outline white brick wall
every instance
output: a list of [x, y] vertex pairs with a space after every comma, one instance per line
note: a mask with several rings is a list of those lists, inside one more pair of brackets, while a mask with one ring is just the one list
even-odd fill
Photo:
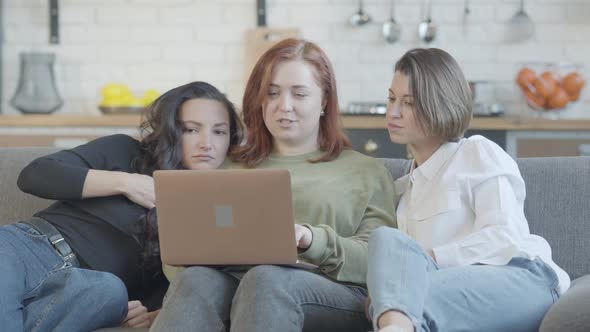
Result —
[[[18, 76], [18, 54], [22, 51], [48, 51], [57, 54], [56, 75], [65, 104], [60, 113], [95, 113], [101, 87], [106, 83], [116, 81], [126, 83], [139, 95], [150, 87], [163, 91], [192, 80], [206, 80], [224, 90], [234, 102], [240, 104], [243, 88], [244, 32], [255, 25], [254, 0], [61, 0], [61, 44], [48, 45], [48, 0], [4, 0], [3, 113], [18, 113], [7, 104], [16, 87]], [[503, 42], [507, 21], [518, 9], [518, 0], [471, 0], [471, 13], [465, 26], [463, 22], [463, 0], [433, 0], [433, 18], [439, 25], [439, 35], [434, 46], [446, 49], [458, 59], [470, 80], [494, 80], [498, 99], [506, 104], [511, 113], [519, 113], [521, 98], [512, 81], [521, 63], [535, 61], [572, 61], [590, 64], [590, 0], [527, 0], [527, 10], [536, 24], [536, 34], [533, 40], [517, 46]], [[401, 41], [393, 45], [384, 44], [380, 36], [380, 24], [389, 16], [389, 0], [365, 0], [366, 8], [377, 23], [360, 28], [349, 27], [346, 20], [356, 10], [357, 0], [268, 0], [268, 25], [276, 27], [300, 27], [304, 37], [319, 43], [332, 59], [336, 71], [342, 107], [354, 100], [367, 101], [384, 101], [391, 77], [394, 61], [410, 48], [426, 46], [417, 39], [417, 24], [423, 20], [425, 0], [396, 0], [396, 18], [403, 28]], [[564, 117], [590, 117], [590, 93], [586, 92], [582, 101], [564, 113]]]

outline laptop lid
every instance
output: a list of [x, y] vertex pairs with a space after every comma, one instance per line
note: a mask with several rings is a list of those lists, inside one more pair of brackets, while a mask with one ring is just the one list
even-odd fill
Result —
[[173, 170], [157, 171], [154, 174], [157, 212], [162, 262], [171, 265], [234, 265], [269, 264], [295, 264], [297, 260], [289, 171], [279, 169], [257, 169], [253, 170]]

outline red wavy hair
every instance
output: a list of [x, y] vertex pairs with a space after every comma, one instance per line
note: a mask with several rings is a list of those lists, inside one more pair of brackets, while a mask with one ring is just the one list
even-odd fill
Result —
[[325, 152], [321, 157], [310, 162], [324, 162], [336, 159], [344, 149], [351, 149], [351, 144], [343, 130], [339, 115], [339, 108], [334, 71], [326, 54], [315, 44], [305, 40], [291, 38], [280, 41], [262, 55], [254, 67], [248, 80], [243, 99], [243, 118], [247, 133], [247, 140], [245, 144], [232, 152], [230, 156], [234, 161], [242, 163], [247, 167], [254, 167], [266, 159], [273, 150], [273, 137], [264, 124], [262, 107], [267, 97], [267, 88], [270, 84], [274, 70], [278, 64], [288, 61], [301, 60], [312, 66], [315, 70], [315, 77], [323, 92], [324, 115], [320, 117], [318, 141], [320, 149]]

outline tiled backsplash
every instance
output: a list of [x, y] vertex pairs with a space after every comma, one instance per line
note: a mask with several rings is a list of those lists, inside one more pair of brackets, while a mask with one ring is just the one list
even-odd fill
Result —
[[[60, 45], [48, 45], [48, 0], [4, 0], [3, 93], [3, 114], [17, 113], [7, 102], [14, 93], [18, 78], [18, 54], [22, 51], [48, 51], [57, 54], [56, 71], [59, 88], [65, 100], [61, 113], [98, 113], [99, 91], [104, 84], [115, 81], [128, 84], [138, 95], [151, 87], [163, 91], [192, 80], [204, 80], [212, 83], [228, 94], [233, 101], [240, 105], [244, 85], [243, 79], [245, 49], [244, 42], [245, 31], [255, 26], [255, 0], [60, 0]], [[509, 113], [519, 112], [520, 94], [516, 89], [513, 79], [521, 63], [532, 61], [570, 61], [590, 64], [590, 0], [526, 0], [526, 9], [537, 26], [534, 39], [520, 45], [502, 42], [507, 20], [517, 11], [519, 0], [470, 0], [471, 13], [463, 23], [463, 0], [433, 0], [433, 19], [439, 26], [437, 41], [430, 46], [446, 49], [458, 59], [469, 80], [493, 80], [497, 99], [506, 104]], [[402, 26], [402, 40], [391, 46], [381, 39], [381, 25], [389, 16], [389, 0], [365, 0], [365, 8], [375, 23], [355, 29], [347, 24], [348, 17], [357, 10], [357, 0], [268, 0], [268, 25], [272, 27], [299, 27], [305, 38], [315, 41], [326, 50], [335, 66], [341, 105], [345, 106], [351, 101], [385, 101], [395, 60], [410, 48], [426, 46], [417, 38], [417, 25], [424, 19], [426, 0], [396, 0], [395, 18]], [[590, 117], [590, 93], [585, 92], [580, 102], [565, 113], [564, 117]]]

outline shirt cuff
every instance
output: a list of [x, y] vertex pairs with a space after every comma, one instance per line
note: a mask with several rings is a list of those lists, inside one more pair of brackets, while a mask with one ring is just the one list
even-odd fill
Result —
[[327, 233], [325, 229], [309, 225], [310, 224], [301, 224], [310, 229], [312, 233], [312, 242], [309, 248], [298, 256], [312, 263], [316, 263], [320, 261], [323, 257], [327, 246], [328, 238]]
[[168, 264], [163, 264], [162, 267], [164, 275], [165, 275], [169, 282], [172, 282], [176, 275], [180, 272], [185, 269], [184, 267], [167, 265]]
[[446, 268], [458, 265], [459, 249], [459, 245], [456, 243], [451, 243], [446, 245], [437, 247], [432, 249], [434, 254], [437, 265], [441, 268]]

